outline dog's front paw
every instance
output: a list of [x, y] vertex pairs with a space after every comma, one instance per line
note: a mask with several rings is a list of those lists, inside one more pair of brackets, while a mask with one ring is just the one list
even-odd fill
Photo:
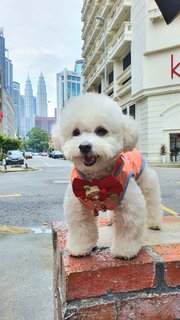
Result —
[[152, 230], [161, 230], [162, 226], [161, 221], [148, 220], [147, 223], [148, 228]]
[[129, 243], [128, 241], [126, 242], [128, 243], [119, 245], [119, 243], [113, 243], [111, 247], [111, 252], [114, 258], [117, 258], [130, 259], [136, 256], [138, 256], [137, 255], [141, 248], [141, 244], [139, 242], [135, 242]]
[[75, 256], [84, 256], [89, 255], [92, 250], [96, 247], [96, 241], [94, 238], [93, 241], [90, 241], [90, 239], [87, 239], [87, 241], [84, 239], [80, 241], [76, 238], [77, 239], [73, 238], [69, 235], [67, 241], [67, 249], [70, 255]]
[[81, 247], [76, 246], [72, 246], [71, 244], [71, 246], [67, 244], [67, 249], [70, 255], [78, 257], [85, 257], [83, 256], [89, 255], [96, 245], [85, 247], [87, 248], [80, 246]]

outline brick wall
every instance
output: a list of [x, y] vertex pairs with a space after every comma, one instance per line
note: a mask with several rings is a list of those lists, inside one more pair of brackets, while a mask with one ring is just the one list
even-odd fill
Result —
[[54, 320], [89, 320], [93, 319], [98, 320], [180, 320], [180, 244], [144, 246], [136, 258], [129, 260], [117, 259], [113, 259], [109, 250], [99, 248], [92, 252], [90, 256], [77, 258], [69, 256], [65, 248], [67, 231], [60, 227], [58, 223], [54, 222], [52, 226], [53, 232], [54, 260]]

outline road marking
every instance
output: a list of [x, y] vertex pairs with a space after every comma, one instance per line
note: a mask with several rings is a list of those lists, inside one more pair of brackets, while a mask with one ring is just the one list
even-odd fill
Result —
[[171, 209], [164, 206], [162, 206], [163, 210], [166, 211], [171, 214], [176, 216], [180, 216], [178, 215], [180, 214], [172, 210]]
[[55, 179], [57, 180], [53, 180], [51, 181], [55, 184], [69, 184], [70, 183], [70, 179]]
[[42, 159], [40, 159], [41, 161], [49, 167], [53, 167], [47, 163], [47, 162]]
[[22, 234], [31, 233], [31, 230], [19, 227], [14, 226], [0, 225], [0, 233], [7, 233]]
[[19, 197], [22, 195], [19, 193], [12, 193], [14, 194], [9, 194], [5, 195], [1, 194], [0, 197], [0, 198], [13, 197]]

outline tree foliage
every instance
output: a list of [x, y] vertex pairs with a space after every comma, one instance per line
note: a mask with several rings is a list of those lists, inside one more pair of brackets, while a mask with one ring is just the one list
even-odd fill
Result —
[[34, 127], [26, 134], [29, 138], [29, 139], [26, 143], [29, 149], [33, 150], [35, 152], [40, 152], [47, 151], [49, 146], [49, 138], [48, 133], [44, 130], [40, 128]]
[[24, 148], [24, 141], [20, 138], [16, 138], [6, 137], [1, 131], [0, 134], [0, 148], [1, 152], [6, 153], [7, 153], [8, 150], [23, 150]]

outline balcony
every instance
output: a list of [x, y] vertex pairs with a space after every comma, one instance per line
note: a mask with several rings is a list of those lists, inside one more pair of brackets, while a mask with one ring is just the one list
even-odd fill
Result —
[[132, 4], [132, 0], [118, 0], [114, 5], [108, 17], [108, 20], [107, 27], [109, 30], [113, 29], [117, 29], [120, 22], [126, 20], [124, 19], [127, 9], [129, 9], [129, 12]]
[[97, 34], [99, 33], [100, 29], [101, 28], [97, 25], [97, 21], [95, 20], [93, 25], [92, 26], [92, 33], [90, 34], [89, 35], [86, 40], [86, 44], [85, 42], [82, 49], [83, 53], [83, 55], [84, 57], [87, 53], [90, 47], [92, 46], [94, 40], [95, 42], [96, 40]]
[[91, 4], [91, 1], [89, 0], [85, 0], [87, 1], [84, 1], [83, 7], [81, 12], [82, 14], [81, 19], [82, 17], [82, 21], [84, 21], [85, 16], [87, 12], [87, 11], [89, 8]]
[[[89, 87], [95, 80], [98, 77], [102, 74], [104, 66], [103, 47], [103, 35], [101, 32], [96, 42], [92, 47], [91, 51], [89, 53], [88, 58], [85, 65], [83, 75], [84, 75], [89, 74], [88, 75], [86, 79], [85, 89]], [[123, 49], [125, 49], [130, 45], [132, 37], [132, 33], [131, 28], [132, 24], [129, 22], [124, 22], [119, 30], [115, 35], [112, 40], [107, 47], [107, 64], [121, 53], [122, 55]], [[100, 54], [98, 61], [94, 64], [96, 59]], [[87, 72], [92, 68], [90, 73]], [[93, 69], [92, 67], [94, 65]]]
[[152, 9], [148, 11], [149, 19], [153, 22], [154, 22], [159, 19], [163, 19], [163, 17], [159, 9], [157, 8], [153, 8], [155, 9]]
[[131, 65], [126, 69], [116, 78], [116, 82], [117, 82], [119, 88], [117, 90], [117, 92], [116, 92], [119, 97], [122, 96], [131, 90]]
[[98, 9], [100, 5], [101, 1], [102, 0], [94, 0], [91, 5], [91, 7], [90, 5], [91, 10], [87, 17], [86, 22], [83, 27], [82, 32], [82, 39], [84, 40], [87, 36], [88, 32], [92, 30], [95, 19], [96, 16], [98, 11], [99, 11]]
[[84, 61], [86, 62], [84, 68], [84, 73], [86, 73], [88, 68], [89, 68], [90, 63], [91, 64], [93, 65], [98, 56], [103, 52], [103, 36], [102, 32], [100, 32], [95, 42], [92, 46], [89, 52], [86, 60]]
[[106, 91], [108, 96], [109, 96], [113, 97], [114, 91], [114, 80], [112, 83], [108, 84], [107, 85]]
[[107, 0], [102, 2], [106, 2], [101, 6], [101, 9], [99, 15], [104, 17], [106, 18], [114, 4], [114, 0]]
[[119, 30], [113, 38], [111, 42], [109, 44], [107, 48], [107, 60], [113, 59], [122, 53], [122, 48], [128, 44], [126, 43], [130, 43], [132, 39], [132, 26], [131, 22], [123, 22], [120, 29]]

